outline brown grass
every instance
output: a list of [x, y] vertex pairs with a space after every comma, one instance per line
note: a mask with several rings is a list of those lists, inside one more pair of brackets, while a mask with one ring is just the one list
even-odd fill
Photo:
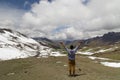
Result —
[[[86, 57], [77, 55], [76, 60], [76, 72], [77, 76], [75, 77], [68, 77], [68, 66], [66, 66], [67, 64], [67, 57], [60, 57], [40, 58], [39, 59], [35, 58], [20, 59], [16, 60], [4, 61], [0, 62], [0, 80], [119, 80], [120, 78], [119, 73], [120, 75], [120, 69], [118, 68], [114, 68], [106, 67], [89, 59]], [[79, 70], [81, 69], [82, 71]], [[12, 74], [13, 73], [15, 74]]]

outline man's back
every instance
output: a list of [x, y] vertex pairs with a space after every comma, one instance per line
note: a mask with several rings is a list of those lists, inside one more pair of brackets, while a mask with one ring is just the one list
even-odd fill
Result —
[[75, 49], [70, 49], [66, 48], [66, 49], [68, 53], [68, 59], [73, 60], [75, 60], [75, 53], [76, 53], [78, 49], [78, 45]]

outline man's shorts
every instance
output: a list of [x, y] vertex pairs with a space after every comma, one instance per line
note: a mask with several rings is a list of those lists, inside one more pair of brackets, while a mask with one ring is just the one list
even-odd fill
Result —
[[69, 65], [70, 65], [74, 66], [75, 64], [75, 60], [69, 60]]

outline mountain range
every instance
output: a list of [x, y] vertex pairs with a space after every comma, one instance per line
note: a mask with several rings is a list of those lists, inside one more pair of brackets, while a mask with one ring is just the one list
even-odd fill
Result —
[[87, 39], [77, 40], [69, 41], [71, 40], [53, 40], [46, 38], [41, 37], [33, 38], [33, 39], [37, 41], [41, 44], [46, 45], [44, 46], [48, 46], [52, 48], [57, 48], [55, 49], [60, 48], [59, 42], [63, 41], [61, 42], [63, 42], [68, 46], [72, 44], [75, 45], [77, 45], [80, 40], [82, 43], [82, 47], [87, 46], [106, 46], [104, 45], [108, 46], [107, 45], [115, 44], [115, 43], [120, 41], [120, 32], [109, 32], [103, 35], [104, 36], [99, 36]]
[[60, 49], [61, 47], [62, 46], [58, 43], [62, 41], [68, 46], [72, 44], [75, 45], [77, 45], [79, 41], [82, 41], [81, 50], [83, 51], [87, 50], [87, 51], [91, 49], [92, 50], [98, 51], [104, 49], [115, 48], [114, 50], [116, 53], [120, 51], [119, 49], [120, 41], [120, 32], [111, 32], [107, 33], [102, 36], [92, 38], [84, 40], [76, 40], [72, 41], [66, 40], [68, 41], [64, 40], [51, 40], [47, 38], [37, 37], [38, 38], [33, 38], [33, 39], [28, 37], [25, 35], [19, 32], [11, 30], [11, 29], [0, 28], [0, 60], [7, 60], [20, 58], [35, 57], [33, 56], [37, 57], [41, 57], [56, 56], [62, 56], [61, 51], [64, 51]]
[[120, 32], [109, 32], [100, 37], [99, 36], [85, 40], [86, 42], [87, 40], [87, 45], [92, 46], [102, 46], [115, 44], [116, 42], [120, 42]]

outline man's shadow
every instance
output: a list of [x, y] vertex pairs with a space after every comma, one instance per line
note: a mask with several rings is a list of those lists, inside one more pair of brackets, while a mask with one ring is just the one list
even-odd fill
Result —
[[[86, 73], [78, 73], [74, 75], [74, 77], [86, 75]], [[81, 72], [82, 70], [79, 68], [78, 70]]]
[[69, 76], [70, 77], [76, 77], [86, 75], [85, 73], [80, 73], [82, 74], [77, 74]]
[[74, 77], [86, 75], [85, 73], [80, 73], [82, 74], [75, 74]]

